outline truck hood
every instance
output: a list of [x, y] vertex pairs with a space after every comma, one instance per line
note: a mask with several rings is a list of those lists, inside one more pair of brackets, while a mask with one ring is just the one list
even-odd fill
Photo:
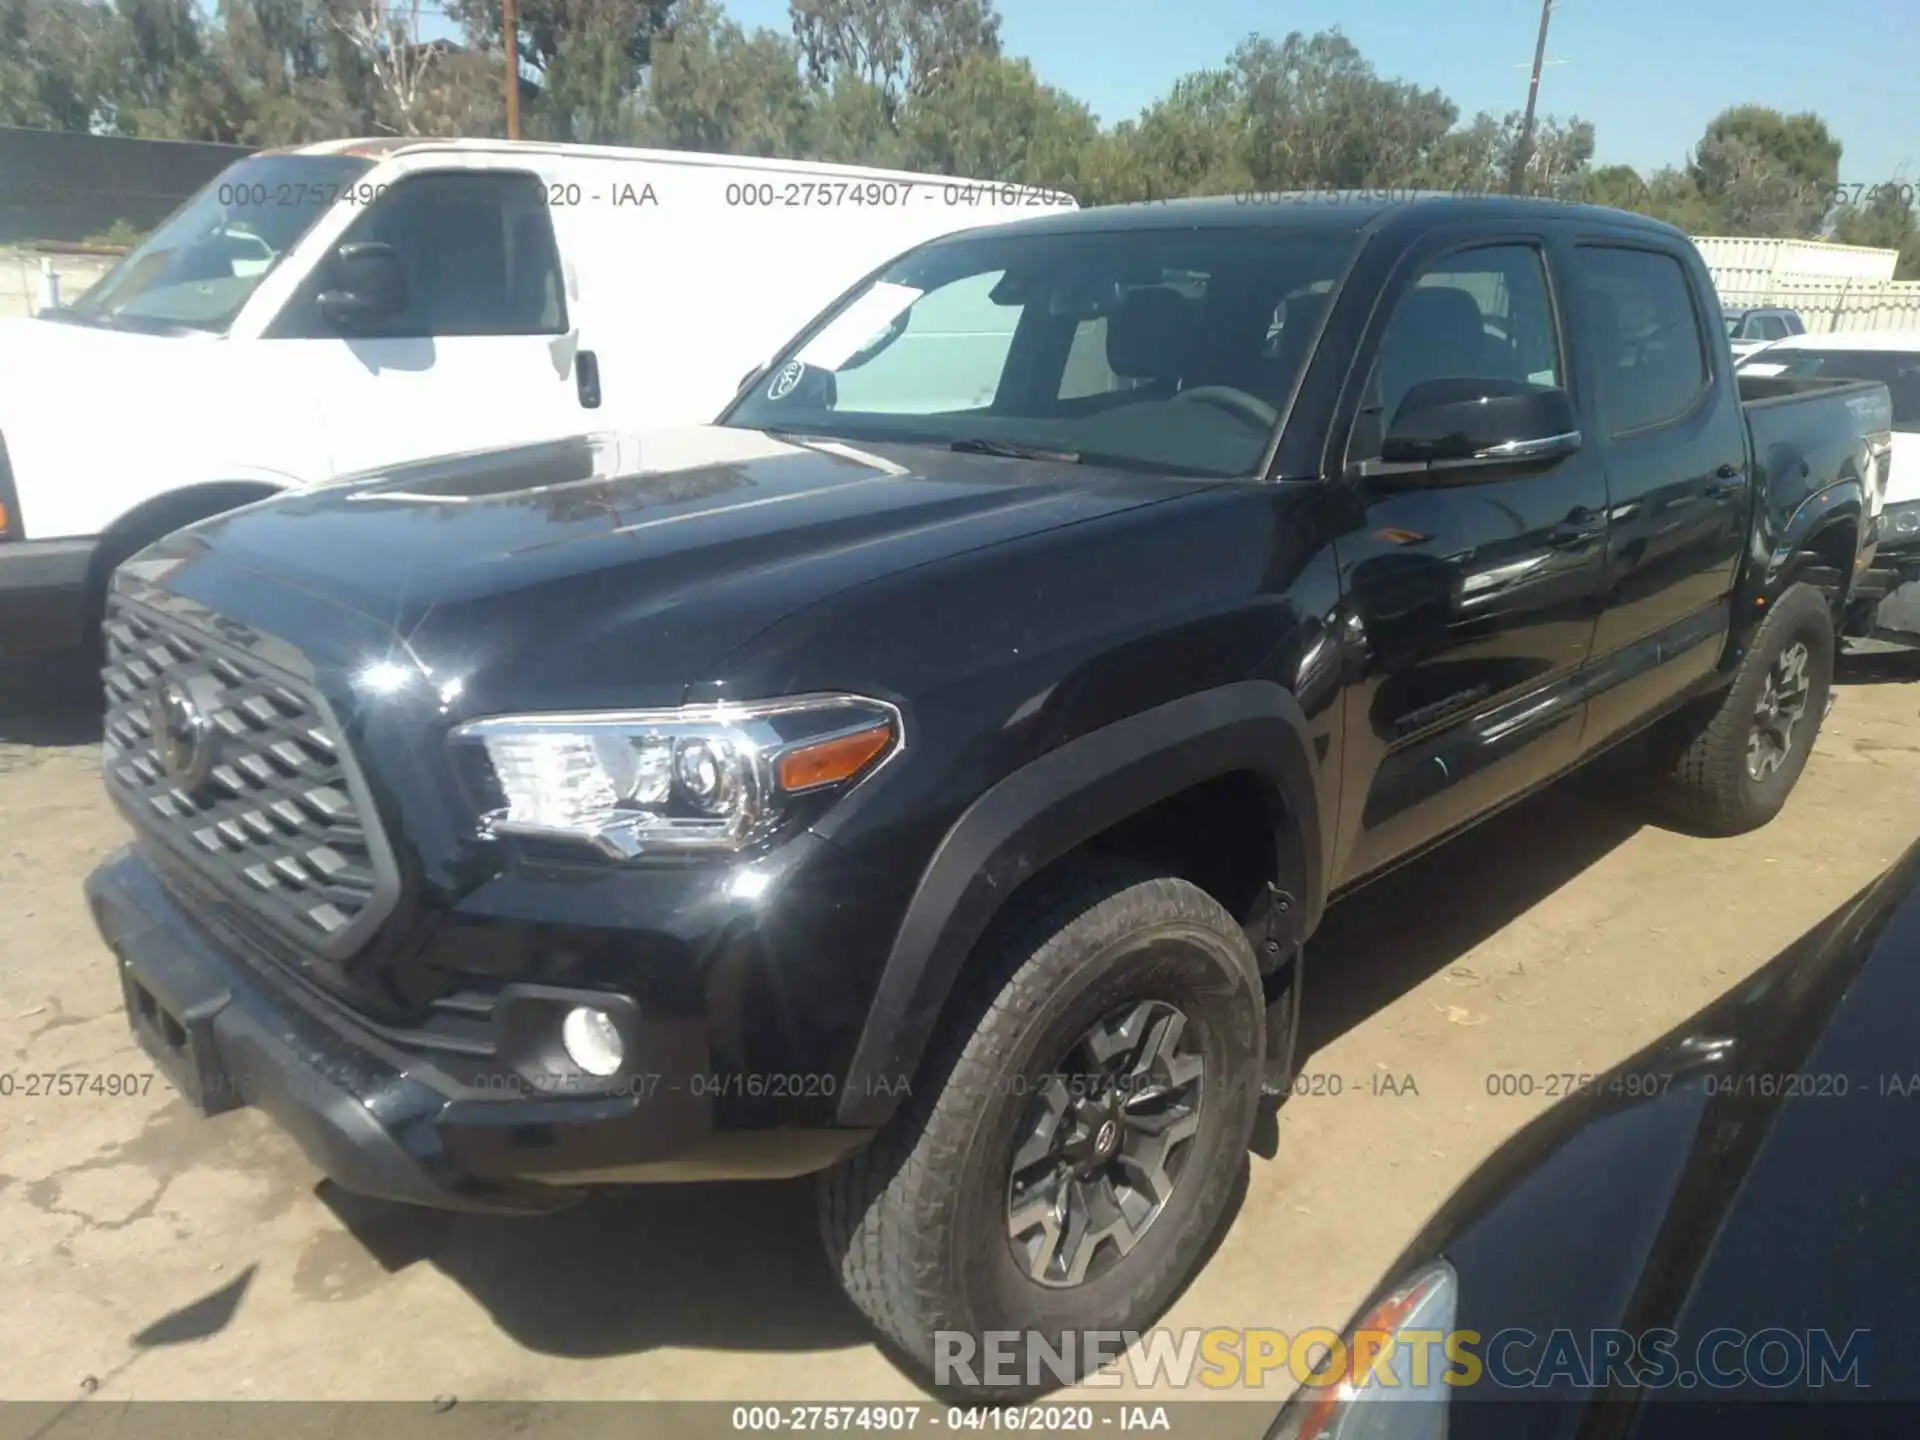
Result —
[[770, 625], [829, 595], [906, 568], [1195, 491], [1201, 484], [1071, 464], [955, 454], [939, 446], [853, 445], [714, 426], [644, 433], [602, 434], [413, 464], [262, 502], [191, 527], [150, 548], [128, 566], [131, 581], [149, 583], [295, 646], [315, 670], [363, 674], [370, 665], [396, 665], [454, 686], [463, 712], [539, 703], [544, 709], [676, 702], [690, 684], [719, 678], [724, 657]]

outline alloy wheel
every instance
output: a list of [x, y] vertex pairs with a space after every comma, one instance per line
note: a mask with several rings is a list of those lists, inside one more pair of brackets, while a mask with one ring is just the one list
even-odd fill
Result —
[[1054, 1289], [1076, 1286], [1132, 1251], [1162, 1212], [1180, 1179], [1187, 1147], [1198, 1130], [1206, 1068], [1187, 1015], [1170, 1002], [1133, 1001], [1109, 1013], [1087, 1031], [1039, 1083], [1015, 1134], [1006, 1202], [1008, 1238], [1017, 1265], [1032, 1280]]
[[1753, 780], [1764, 781], [1778, 771], [1792, 752], [1796, 728], [1808, 709], [1811, 687], [1807, 672], [1811, 654], [1803, 640], [1786, 647], [1769, 668], [1748, 738], [1747, 769]]

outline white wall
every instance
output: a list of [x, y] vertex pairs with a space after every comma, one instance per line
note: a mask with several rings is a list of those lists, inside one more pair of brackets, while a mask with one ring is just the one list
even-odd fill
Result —
[[1811, 332], [1882, 330], [1920, 326], [1920, 282], [1894, 282], [1898, 251], [1801, 240], [1740, 237], [1693, 237], [1711, 272], [1724, 307], [1783, 306], [1798, 310]]

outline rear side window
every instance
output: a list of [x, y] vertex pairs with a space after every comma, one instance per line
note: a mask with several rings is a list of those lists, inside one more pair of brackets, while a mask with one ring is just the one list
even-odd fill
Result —
[[1784, 319], [1777, 315], [1761, 316], [1760, 338], [1769, 341], [1785, 338], [1789, 331]]
[[[561, 334], [567, 329], [563, 273], [542, 182], [528, 173], [462, 171], [422, 175], [400, 180], [349, 227], [341, 242], [381, 242], [393, 247], [407, 275], [407, 307], [381, 324], [354, 333], [371, 339]], [[333, 333], [311, 301], [327, 285], [329, 265], [321, 263], [281, 333], [320, 337]]]
[[1703, 336], [1686, 271], [1678, 259], [1660, 251], [1591, 245], [1579, 247], [1576, 254], [1578, 281], [1585, 293], [1593, 330], [1600, 410], [1610, 434], [1617, 436], [1676, 420], [1692, 410], [1707, 388], [1708, 372]]

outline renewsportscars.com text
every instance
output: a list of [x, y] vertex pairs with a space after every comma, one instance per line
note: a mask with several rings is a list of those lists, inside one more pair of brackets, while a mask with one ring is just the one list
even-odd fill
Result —
[[[1298, 1331], [1215, 1328], [1132, 1332], [1094, 1330], [1046, 1335], [1024, 1331], [936, 1332], [934, 1368], [938, 1384], [1141, 1386], [1259, 1388], [1285, 1378], [1306, 1386], [1355, 1385], [1513, 1389], [1627, 1387], [1716, 1391], [1755, 1387], [1770, 1390], [1837, 1387], [1867, 1388], [1868, 1332], [1714, 1329], [1687, 1343], [1672, 1329], [1536, 1332], [1512, 1327], [1487, 1335], [1475, 1330], [1358, 1331], [1348, 1340], [1326, 1327]], [[1392, 1363], [1404, 1352], [1408, 1366]]]

